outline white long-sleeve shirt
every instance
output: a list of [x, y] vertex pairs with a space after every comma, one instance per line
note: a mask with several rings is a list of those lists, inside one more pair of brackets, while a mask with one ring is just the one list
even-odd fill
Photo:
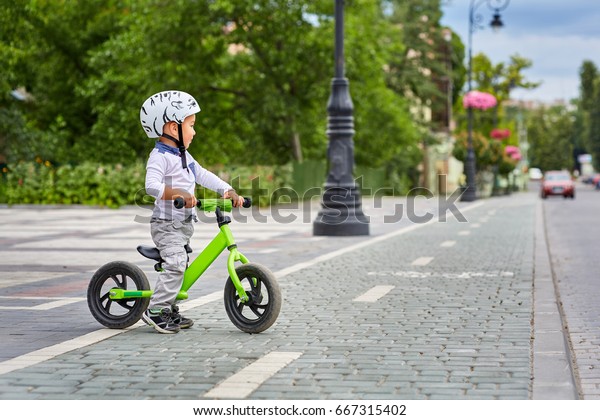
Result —
[[186, 151], [186, 158], [189, 171], [182, 167], [181, 157], [178, 149], [167, 145], [161, 142], [157, 142], [155, 147], [150, 154], [146, 167], [145, 189], [147, 193], [156, 199], [153, 214], [155, 218], [170, 220], [184, 220], [197, 213], [195, 208], [188, 208], [176, 209], [173, 204], [173, 200], [162, 200], [166, 186], [186, 191], [193, 195], [197, 184], [223, 195], [227, 191], [233, 189], [230, 185], [211, 172], [200, 166], [196, 160]]

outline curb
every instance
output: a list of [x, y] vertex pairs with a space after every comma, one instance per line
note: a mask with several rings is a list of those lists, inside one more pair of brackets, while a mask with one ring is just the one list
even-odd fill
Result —
[[539, 200], [536, 206], [535, 242], [534, 257], [534, 294], [533, 359], [533, 375], [532, 400], [568, 400], [579, 399], [579, 393], [575, 382], [570, 348], [568, 342], [568, 332], [560, 311], [560, 300], [557, 292], [548, 249], [542, 204]]

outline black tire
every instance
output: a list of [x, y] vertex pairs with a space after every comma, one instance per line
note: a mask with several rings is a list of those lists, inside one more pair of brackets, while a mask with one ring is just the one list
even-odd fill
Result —
[[[227, 281], [224, 292], [224, 303], [227, 314], [232, 323], [240, 330], [247, 333], [260, 333], [272, 326], [279, 314], [282, 302], [281, 292], [276, 279], [272, 272], [264, 266], [252, 263], [237, 266], [236, 272], [250, 300], [244, 304], [240, 300], [230, 276]], [[256, 285], [252, 280], [256, 278]]]
[[118, 288], [130, 290], [150, 290], [149, 282], [145, 274], [140, 268], [133, 264], [121, 261], [114, 261], [106, 264], [98, 269], [93, 276], [88, 287], [87, 296], [88, 306], [95, 319], [106, 327], [114, 329], [124, 329], [134, 324], [139, 320], [149, 304], [150, 298], [134, 298], [119, 300], [110, 300], [109, 291], [114, 288]]

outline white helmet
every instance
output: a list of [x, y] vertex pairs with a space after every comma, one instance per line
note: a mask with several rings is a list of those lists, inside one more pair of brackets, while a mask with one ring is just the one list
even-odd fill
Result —
[[190, 94], [180, 91], [164, 91], [150, 96], [143, 104], [140, 110], [140, 121], [143, 128], [149, 138], [157, 138], [163, 136], [163, 128], [166, 123], [173, 121], [179, 124], [183, 123], [184, 119], [189, 116], [199, 112], [201, 110], [195, 99]]

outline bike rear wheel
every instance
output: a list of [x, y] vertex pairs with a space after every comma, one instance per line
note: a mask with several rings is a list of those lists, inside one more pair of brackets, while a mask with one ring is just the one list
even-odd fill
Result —
[[131, 298], [115, 300], [110, 300], [110, 290], [117, 288], [127, 290], [150, 290], [148, 279], [145, 274], [140, 268], [133, 264], [121, 261], [114, 261], [106, 264], [98, 269], [92, 278], [88, 287], [87, 296], [88, 307], [96, 320], [106, 327], [116, 329], [126, 328], [134, 324], [139, 320], [149, 304], [150, 298]]
[[280, 311], [282, 300], [280, 289], [276, 279], [272, 272], [265, 267], [254, 263], [249, 263], [236, 267], [236, 273], [249, 298], [248, 302], [242, 303], [230, 276], [227, 281], [224, 293], [224, 302], [226, 311], [232, 323], [243, 332], [252, 333], [260, 333], [271, 327], [276, 320]]

